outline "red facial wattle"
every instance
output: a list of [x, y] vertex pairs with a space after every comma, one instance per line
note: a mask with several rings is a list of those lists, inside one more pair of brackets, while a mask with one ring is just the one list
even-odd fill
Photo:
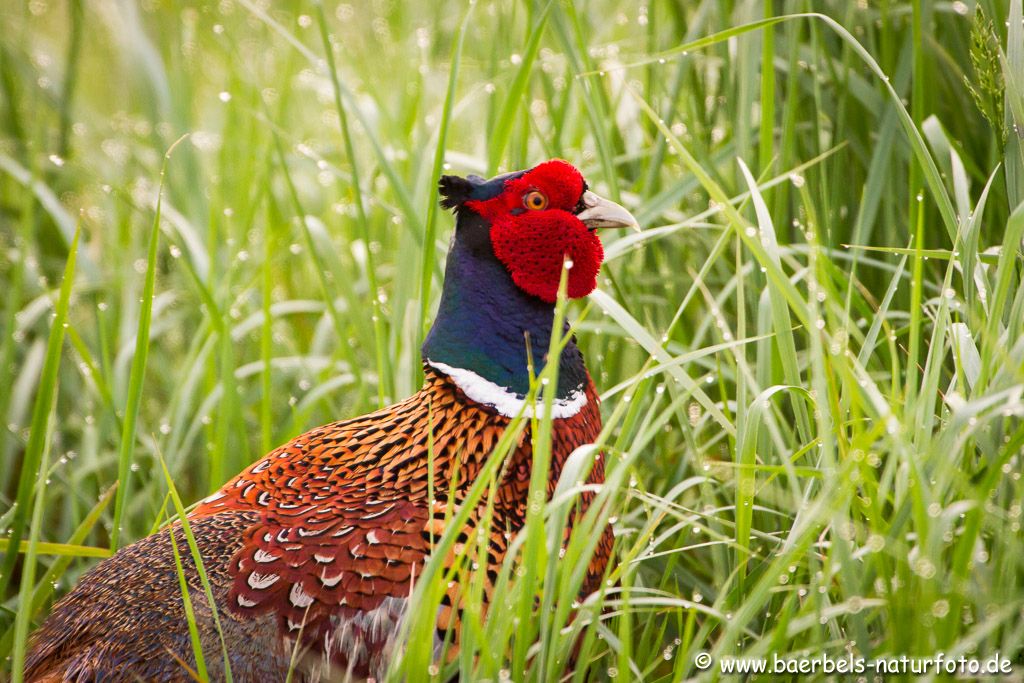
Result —
[[555, 209], [501, 217], [492, 222], [491, 239], [495, 254], [509, 270], [516, 285], [528, 293], [548, 302], [555, 302], [564, 262], [569, 266], [567, 277], [567, 297], [576, 298], [588, 295], [597, 286], [597, 277], [604, 255], [602, 244], [594, 231], [589, 229], [571, 213]]
[[[552, 160], [539, 165], [521, 176], [507, 180], [502, 193], [492, 199], [466, 202], [466, 206], [491, 222], [491, 241], [496, 257], [506, 266], [518, 288], [547, 302], [555, 302], [564, 262], [571, 261], [567, 276], [567, 295], [571, 298], [583, 297], [594, 290], [604, 254], [601, 242], [595, 231], [584, 224], [574, 213], [585, 190], [584, 180], [575, 167], [561, 160]], [[545, 200], [542, 208], [537, 208], [536, 193], [540, 193]]]

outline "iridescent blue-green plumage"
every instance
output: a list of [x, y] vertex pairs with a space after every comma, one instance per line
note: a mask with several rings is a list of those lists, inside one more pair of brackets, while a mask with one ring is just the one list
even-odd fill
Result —
[[[535, 373], [546, 365], [554, 316], [554, 306], [522, 291], [511, 280], [505, 267], [494, 255], [487, 236], [488, 225], [475, 214], [467, 212], [459, 215], [456, 233], [448, 257], [445, 274], [445, 285], [436, 319], [422, 347], [424, 359], [468, 370], [520, 396], [529, 391], [530, 374], [528, 369], [531, 356]], [[583, 388], [586, 374], [582, 353], [572, 339], [561, 352], [557, 397], [563, 398]]]

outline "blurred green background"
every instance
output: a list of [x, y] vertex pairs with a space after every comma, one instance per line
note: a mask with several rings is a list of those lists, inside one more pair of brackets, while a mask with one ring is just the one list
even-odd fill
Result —
[[[1001, 653], [1019, 662], [1024, 641], [1020, 457], [1024, 434], [1024, 302], [1020, 258], [1024, 188], [1024, 43], [1020, 1], [666, 1], [326, 2], [124, 0], [6, 0], [0, 7], [0, 508], [5, 532], [25, 544], [25, 554], [4, 546], [2, 653], [20, 662], [25, 632], [98, 556], [151, 532], [162, 519], [167, 490], [161, 457], [185, 503], [196, 500], [275, 445], [317, 424], [369, 411], [418, 389], [420, 342], [436, 305], [452, 219], [435, 205], [440, 172], [494, 174], [558, 155], [581, 167], [592, 188], [633, 209], [645, 232], [605, 238], [608, 260], [597, 294], [573, 307], [587, 359], [614, 425], [608, 452], [629, 471], [609, 508], [619, 538], [620, 594], [577, 670], [577, 677], [675, 679], [696, 675], [692, 653], [855, 652], [866, 654]], [[77, 225], [81, 229], [63, 336], [51, 344], [60, 285]]]

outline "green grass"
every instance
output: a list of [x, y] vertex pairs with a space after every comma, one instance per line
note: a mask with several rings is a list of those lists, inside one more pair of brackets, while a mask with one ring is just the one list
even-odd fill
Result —
[[[436, 604], [453, 574], [431, 563], [417, 588], [405, 655], [393, 663], [394, 678], [553, 680], [677, 680], [699, 676], [693, 655], [843, 654], [1004, 656], [1024, 665], [1024, 537], [1022, 525], [1024, 429], [1024, 30], [1020, 0], [968, 2], [547, 2], [407, 3], [225, 2], [62, 3], [34, 0], [0, 7], [0, 513], [0, 646], [4, 672], [19, 677], [27, 632], [97, 558], [154, 530], [165, 519], [168, 495], [179, 511], [274, 446], [308, 428], [400, 399], [420, 386], [419, 343], [437, 302], [451, 219], [435, 206], [438, 172], [492, 174], [558, 155], [579, 165], [593, 188], [631, 207], [645, 231], [604, 237], [608, 258], [597, 293], [567, 308], [605, 403], [601, 450], [609, 477], [562, 553], [559, 542], [595, 449], [577, 452], [550, 502], [539, 501], [517, 546], [523, 564], [506, 563], [488, 613], [481, 611], [483, 585], [468, 572], [461, 655], [434, 662], [429, 644]], [[603, 591], [579, 603], [578, 586], [598, 532], [609, 521], [617, 531], [616, 553]], [[486, 504], [509, 440], [471, 489]], [[544, 421], [536, 426], [539, 477], [545, 469]]]

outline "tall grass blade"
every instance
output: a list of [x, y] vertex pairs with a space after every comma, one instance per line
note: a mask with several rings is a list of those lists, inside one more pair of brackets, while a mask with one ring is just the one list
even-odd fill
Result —
[[[19, 548], [30, 508], [32, 512], [25, 555], [22, 563], [18, 601], [20, 605], [30, 605], [34, 588], [39, 540], [42, 532], [50, 444], [49, 439], [51, 433], [59, 380], [58, 374], [60, 366], [72, 290], [74, 281], [81, 228], [79, 224], [71, 241], [47, 345], [46, 355], [33, 408], [29, 439], [21, 465], [21, 473], [15, 502], [16, 508], [9, 526], [8, 549], [0, 566], [0, 595], [4, 595], [19, 554], [14, 549]], [[22, 681], [31, 610], [23, 608], [16, 613], [11, 661], [13, 683]]]

